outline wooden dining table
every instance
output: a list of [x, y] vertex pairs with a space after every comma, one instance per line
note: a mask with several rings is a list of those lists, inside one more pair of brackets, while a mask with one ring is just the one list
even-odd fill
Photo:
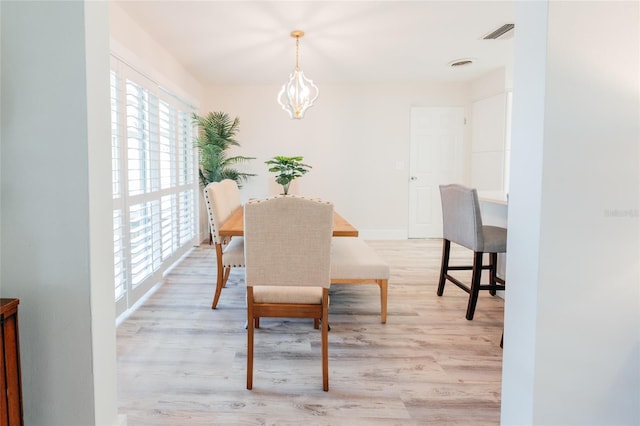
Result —
[[[225, 237], [244, 236], [244, 210], [242, 206], [235, 210], [227, 220], [222, 224], [218, 230], [219, 235]], [[350, 237], [358, 237], [358, 230], [344, 218], [334, 211], [333, 218], [333, 236]]]

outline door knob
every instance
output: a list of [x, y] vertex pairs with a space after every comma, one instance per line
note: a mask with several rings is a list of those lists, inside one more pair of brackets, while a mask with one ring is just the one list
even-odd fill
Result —
[[418, 180], [419, 179], [415, 176], [411, 176], [410, 179], [412, 181]]

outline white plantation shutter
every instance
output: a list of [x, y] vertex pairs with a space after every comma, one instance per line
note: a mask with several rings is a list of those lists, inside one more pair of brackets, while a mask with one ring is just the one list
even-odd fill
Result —
[[176, 161], [175, 152], [177, 148], [176, 137], [177, 120], [175, 107], [163, 101], [160, 101], [159, 118], [160, 137], [159, 142], [159, 158], [160, 186], [163, 190], [176, 185], [176, 181], [175, 177], [177, 173], [176, 168]]
[[130, 206], [129, 212], [130, 246], [131, 271], [132, 283], [133, 287], [136, 287], [153, 273], [156, 263], [155, 261], [157, 248], [154, 222], [158, 221], [159, 217], [159, 202], [151, 201]]
[[191, 207], [195, 204], [194, 189], [184, 191], [180, 192], [179, 197], [178, 215], [179, 225], [179, 245], [187, 244], [187, 242], [193, 237], [195, 226], [194, 215]]
[[166, 269], [196, 243], [196, 232], [198, 181], [196, 174], [196, 154], [193, 144], [192, 108], [170, 93], [114, 57], [112, 63], [111, 79], [113, 208], [115, 295], [118, 315], [127, 310], [161, 279]]
[[159, 190], [159, 166], [158, 161], [159, 157], [158, 98], [150, 94], [148, 90], [127, 79], [126, 84], [126, 108], [127, 114], [126, 121], [127, 143], [128, 149], [127, 158], [129, 195], [133, 196]]
[[122, 220], [122, 209], [114, 209], [113, 214], [114, 240], [114, 265], [115, 287], [115, 297], [116, 301], [126, 297], [127, 270], [126, 265], [127, 264], [125, 256], [123, 230], [124, 230]]
[[123, 161], [122, 152], [122, 140], [124, 132], [122, 117], [122, 95], [121, 86], [122, 80], [116, 72], [112, 70], [110, 74], [111, 112], [112, 183], [112, 195], [114, 200], [113, 219], [113, 245], [114, 267], [114, 279], [115, 299], [118, 306], [126, 306], [127, 294], [127, 257], [125, 251], [125, 244], [122, 205], [122, 181], [123, 177], [122, 168]]
[[121, 197], [121, 136], [122, 138], [121, 129], [122, 123], [121, 123], [119, 111], [120, 107], [121, 95], [119, 90], [120, 80], [116, 72], [111, 70], [110, 77], [111, 107], [111, 129], [112, 151], [112, 191], [114, 199]]
[[179, 185], [189, 185], [193, 184], [197, 181], [196, 176], [196, 168], [195, 163], [193, 135], [192, 131], [193, 127], [191, 124], [191, 114], [184, 111], [178, 111], [178, 155]]
[[178, 248], [178, 220], [177, 197], [176, 193], [162, 197], [161, 203], [161, 229], [162, 251], [162, 259], [165, 260]]

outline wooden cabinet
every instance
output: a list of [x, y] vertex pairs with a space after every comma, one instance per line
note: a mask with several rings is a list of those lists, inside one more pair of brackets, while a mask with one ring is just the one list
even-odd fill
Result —
[[0, 299], [0, 404], [0, 426], [14, 426], [23, 425], [23, 417], [20, 362], [18, 320], [18, 299]]

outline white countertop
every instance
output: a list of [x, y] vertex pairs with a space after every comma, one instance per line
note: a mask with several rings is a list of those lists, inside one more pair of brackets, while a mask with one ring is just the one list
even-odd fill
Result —
[[508, 205], [508, 194], [498, 191], [478, 191], [478, 197], [480, 202], [499, 204], [504, 205]]

